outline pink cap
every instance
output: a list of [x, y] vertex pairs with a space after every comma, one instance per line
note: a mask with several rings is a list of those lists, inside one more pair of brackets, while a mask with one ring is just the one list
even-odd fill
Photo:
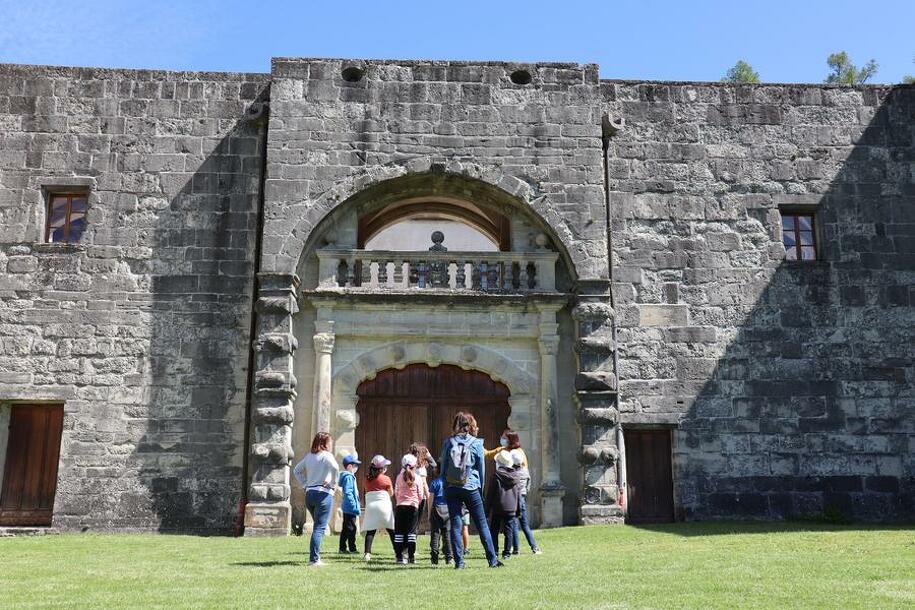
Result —
[[391, 464], [391, 461], [386, 459], [384, 456], [379, 454], [380, 455], [375, 455], [372, 459], [372, 465], [377, 468], [383, 468]]

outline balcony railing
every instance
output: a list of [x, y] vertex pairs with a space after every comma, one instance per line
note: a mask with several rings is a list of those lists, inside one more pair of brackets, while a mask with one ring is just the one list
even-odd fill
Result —
[[406, 290], [472, 291], [494, 293], [555, 292], [555, 264], [559, 255], [553, 251], [516, 252], [424, 251], [396, 251], [320, 249], [316, 251], [319, 261], [319, 289], [349, 289], [369, 291]]

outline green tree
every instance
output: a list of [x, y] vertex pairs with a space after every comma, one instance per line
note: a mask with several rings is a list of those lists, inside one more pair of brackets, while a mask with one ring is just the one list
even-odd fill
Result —
[[[915, 76], [911, 75], [905, 75], [903, 78], [903, 83], [908, 84], [915, 84]], [[913, 59], [913, 63], [915, 63], [915, 59]]]
[[856, 85], [865, 83], [869, 79], [878, 71], [878, 65], [876, 61], [871, 59], [860, 69], [852, 63], [848, 55], [844, 50], [840, 52], [831, 54], [827, 59], [827, 63], [831, 71], [824, 82], [831, 84]]
[[760, 83], [759, 73], [754, 70], [750, 64], [740, 59], [735, 65], [728, 70], [724, 78], [721, 78], [722, 82], [739, 83]]

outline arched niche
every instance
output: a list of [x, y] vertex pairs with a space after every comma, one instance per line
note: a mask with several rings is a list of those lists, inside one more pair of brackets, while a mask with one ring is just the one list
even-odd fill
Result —
[[524, 436], [529, 445], [533, 442], [539, 427], [535, 413], [539, 384], [537, 379], [508, 358], [493, 350], [476, 344], [445, 344], [420, 340], [393, 342], [363, 353], [335, 371], [332, 378], [333, 397], [330, 418], [327, 426], [338, 440], [341, 448], [355, 449], [355, 429], [359, 422], [356, 406], [358, 401], [358, 388], [363, 381], [374, 378], [380, 371], [393, 368], [398, 369], [417, 363], [435, 367], [445, 363], [466, 369], [483, 372], [495, 381], [506, 385], [510, 393], [508, 399], [511, 409], [508, 421], [510, 427]]
[[[332, 189], [305, 205], [291, 207], [285, 216], [267, 222], [266, 233], [284, 236], [277, 246], [265, 251], [263, 260], [265, 272], [281, 271], [294, 273], [302, 279], [302, 289], [313, 288], [315, 272], [308, 272], [315, 249], [325, 247], [358, 248], [360, 244], [360, 219], [375, 219], [383, 210], [416, 205], [448, 205], [452, 214], [458, 205], [465, 208], [462, 220], [484, 226], [500, 240], [500, 246], [508, 246], [517, 251], [532, 251], [538, 249], [537, 234], [546, 235], [546, 248], [558, 251], [557, 280], [561, 289], [569, 289], [578, 278], [595, 278], [606, 274], [606, 263], [589, 242], [576, 237], [559, 211], [543, 195], [537, 196], [529, 184], [496, 168], [486, 170], [473, 164], [451, 163], [443, 167], [419, 160], [408, 167], [398, 166], [375, 169], [371, 175], [357, 175], [344, 179]], [[510, 219], [530, 230], [514, 228], [509, 245], [505, 243], [504, 230], [491, 226], [501, 217]]]
[[[456, 197], [419, 197], [400, 200], [388, 204], [376, 210], [362, 214], [358, 219], [357, 248], [368, 249], [376, 238], [385, 231], [397, 226], [403, 226], [410, 221], [420, 222], [426, 220], [427, 230], [416, 250], [428, 248], [431, 230], [444, 230], [446, 245], [449, 249], [491, 249], [491, 245], [501, 251], [508, 251], [512, 247], [510, 218], [503, 213]], [[449, 242], [449, 231], [445, 228], [449, 225], [464, 225], [490, 242], [483, 248], [461, 248]]]

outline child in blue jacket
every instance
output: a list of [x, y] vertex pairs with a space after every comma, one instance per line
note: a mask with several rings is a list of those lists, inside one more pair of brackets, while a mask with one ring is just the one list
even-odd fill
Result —
[[339, 476], [338, 485], [342, 492], [342, 499], [341, 508], [343, 515], [343, 523], [340, 537], [339, 550], [341, 554], [357, 552], [356, 543], [357, 526], [356, 521], [361, 511], [355, 475], [361, 462], [353, 455], [348, 455], [343, 460], [343, 469]]

